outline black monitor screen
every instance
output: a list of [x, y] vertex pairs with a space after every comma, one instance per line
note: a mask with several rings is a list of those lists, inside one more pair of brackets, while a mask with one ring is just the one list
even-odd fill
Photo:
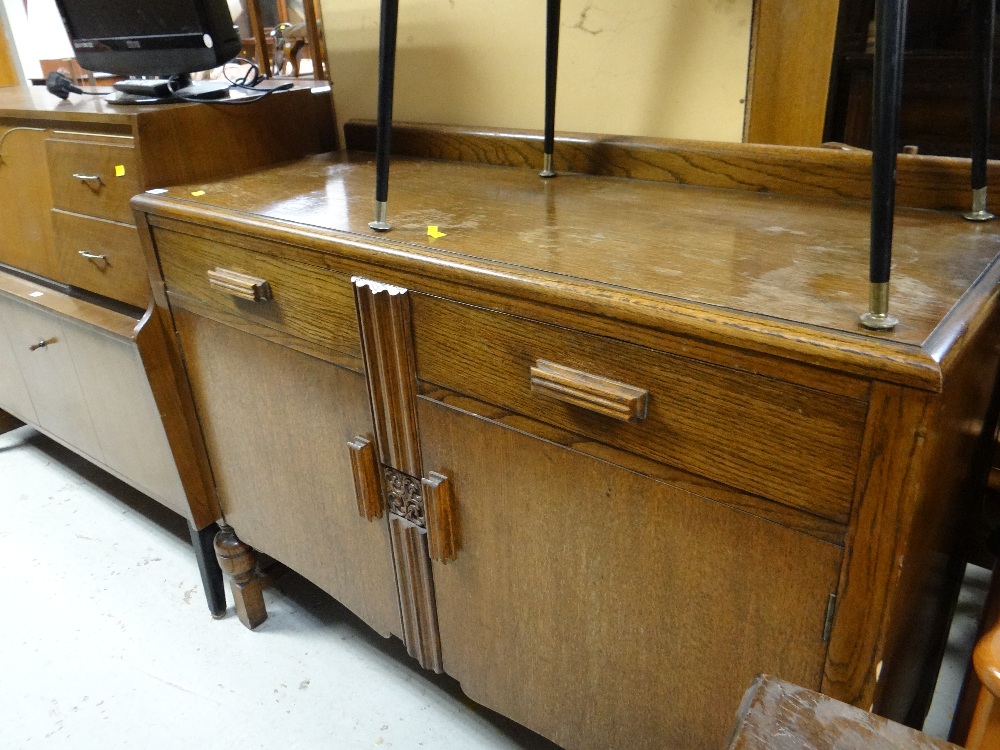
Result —
[[226, 0], [56, 0], [80, 65], [86, 69], [131, 76], [154, 76], [167, 77], [210, 69], [235, 57], [240, 51], [241, 43]]
[[118, 0], [63, 0], [63, 5], [72, 26], [72, 35], [78, 39], [100, 39], [192, 33], [203, 33], [205, 29], [196, 7], [193, 3], [174, 0], [147, 0], [137, 3], [123, 3]]

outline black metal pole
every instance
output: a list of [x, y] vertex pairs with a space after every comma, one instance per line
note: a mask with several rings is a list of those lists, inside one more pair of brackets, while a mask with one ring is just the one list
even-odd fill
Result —
[[382, 0], [381, 9], [378, 102], [376, 141], [376, 175], [375, 218], [368, 226], [379, 231], [387, 231], [392, 227], [386, 220], [389, 174], [389, 162], [391, 139], [392, 115], [398, 13], [398, 0]]
[[545, 71], [545, 105], [544, 146], [543, 150], [544, 162], [543, 171], [539, 174], [543, 177], [552, 177], [556, 176], [553, 166], [555, 120], [556, 92], [560, 17], [561, 5], [561, 0], [547, 0], [546, 50]]
[[972, 209], [964, 218], [974, 221], [985, 221], [995, 218], [987, 209], [987, 164], [990, 130], [993, 66], [995, 11], [995, 0], [974, 0], [972, 9], [973, 67], [971, 126], [972, 130]]
[[876, 43], [874, 63], [872, 146], [872, 174], [870, 252], [870, 309], [860, 317], [863, 327], [878, 330], [892, 329], [899, 322], [889, 314], [889, 286], [891, 262], [898, 139], [906, 13], [906, 0], [876, 0]]

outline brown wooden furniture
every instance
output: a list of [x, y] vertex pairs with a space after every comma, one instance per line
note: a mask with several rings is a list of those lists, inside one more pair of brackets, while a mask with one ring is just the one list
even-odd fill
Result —
[[[191, 443], [201, 437], [180, 420], [177, 391], [159, 311], [150, 304], [148, 277], [128, 202], [132, 195], [145, 189], [229, 175], [330, 148], [332, 129], [329, 93], [315, 94], [305, 88], [276, 95], [249, 106], [170, 105], [145, 108], [109, 106], [94, 98], [63, 102], [40, 88], [15, 87], [0, 93], [0, 406], [189, 519], [195, 539], [211, 547], [211, 532], [219, 513], [209, 477], [195, 465], [200, 455]], [[220, 580], [212, 602], [212, 583], [219, 574], [202, 567], [211, 608], [220, 614], [226, 608]], [[149, 383], [157, 381], [158, 404]]]
[[[530, 134], [400, 126], [393, 141], [407, 157], [393, 163], [394, 230], [377, 236], [367, 226], [375, 167], [364, 150], [322, 157], [208, 186], [204, 195], [139, 196], [134, 202], [159, 310], [171, 313], [193, 398], [188, 420], [201, 426], [225, 519], [243, 540], [306, 575], [381, 633], [401, 636], [422, 666], [454, 675], [471, 697], [569, 748], [721, 747], [747, 683], [765, 671], [895, 719], [918, 723], [926, 710], [961, 572], [963, 483], [982, 478], [977, 449], [996, 416], [989, 408], [999, 353], [997, 230], [937, 209], [965, 207], [968, 163], [901, 156], [893, 310], [903, 321], [893, 333], [867, 334], [856, 323], [867, 293], [867, 156], [861, 153], [579, 136], [559, 141], [556, 180], [538, 178], [542, 139]], [[350, 147], [371, 144], [370, 126], [347, 127]]]
[[763, 674], [756, 680], [744, 697], [728, 748], [732, 750], [830, 750], [837, 748], [863, 748], [867, 750], [957, 750], [957, 746], [815, 692]]

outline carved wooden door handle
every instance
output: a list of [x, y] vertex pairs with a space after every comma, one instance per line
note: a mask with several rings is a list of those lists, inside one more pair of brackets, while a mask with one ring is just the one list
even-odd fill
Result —
[[530, 368], [530, 386], [533, 393], [546, 396], [626, 422], [638, 422], [647, 416], [649, 394], [647, 390], [544, 360], [537, 360], [535, 366]]
[[369, 521], [383, 516], [383, 505], [381, 484], [379, 478], [379, 465], [375, 452], [374, 447], [369, 439], [358, 435], [348, 443], [355, 486], [359, 515]]
[[459, 547], [458, 527], [450, 481], [447, 477], [436, 472], [430, 472], [429, 476], [421, 480], [428, 540], [428, 551], [431, 559], [445, 564], [450, 560], [456, 560]]
[[211, 285], [225, 291], [234, 296], [252, 301], [266, 301], [272, 299], [271, 289], [267, 280], [223, 268], [217, 268], [206, 272]]

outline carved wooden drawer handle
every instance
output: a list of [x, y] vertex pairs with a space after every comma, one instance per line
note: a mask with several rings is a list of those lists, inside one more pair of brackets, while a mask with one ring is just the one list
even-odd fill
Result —
[[222, 268], [207, 271], [208, 280], [210, 284], [240, 298], [252, 301], [266, 301], [272, 298], [270, 287], [267, 280]]
[[369, 521], [383, 516], [383, 507], [381, 487], [379, 479], [379, 467], [374, 448], [370, 440], [364, 437], [358, 436], [348, 442], [355, 485], [356, 495], [359, 513], [362, 517]]
[[457, 518], [454, 511], [451, 484], [447, 477], [436, 472], [430, 472], [429, 477], [421, 479], [428, 540], [428, 553], [431, 559], [444, 563], [450, 560], [456, 560], [459, 547]]
[[636, 422], [645, 418], [647, 414], [649, 395], [647, 390], [543, 360], [537, 360], [535, 366], [530, 368], [530, 385], [533, 393], [543, 395], [626, 422]]

